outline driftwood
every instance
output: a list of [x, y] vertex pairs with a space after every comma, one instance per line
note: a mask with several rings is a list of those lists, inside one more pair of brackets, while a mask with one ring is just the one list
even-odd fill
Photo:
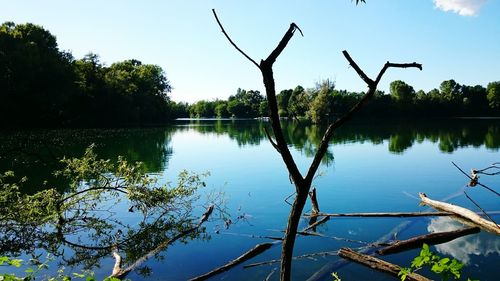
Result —
[[122, 259], [118, 252], [118, 249], [114, 248], [112, 254], [115, 259], [115, 263], [110, 277], [122, 278], [126, 276], [129, 272], [137, 268], [148, 259], [152, 257], [157, 254], [163, 250], [169, 245], [181, 238], [186, 236], [191, 233], [199, 229], [204, 222], [208, 220], [209, 216], [213, 213], [214, 205], [210, 205], [207, 209], [203, 215], [200, 218], [199, 222], [194, 226], [180, 233], [159, 245], [154, 249], [145, 255], [136, 260], [136, 261], [127, 267], [122, 269], [121, 265]]
[[380, 212], [358, 213], [322, 213], [320, 212], [316, 214], [313, 213], [309, 214], [304, 214], [305, 217], [323, 216], [326, 217], [412, 217], [435, 216], [450, 216], [455, 214], [448, 212]]
[[378, 254], [383, 255], [396, 253], [408, 250], [417, 248], [421, 248], [424, 243], [430, 245], [434, 245], [448, 242], [455, 239], [463, 236], [481, 232], [479, 227], [471, 227], [468, 228], [451, 231], [432, 233], [411, 238], [406, 240], [398, 241], [389, 246], [376, 251]]
[[[345, 259], [349, 259], [350, 260], [379, 271], [387, 273], [398, 278], [398, 274], [402, 268], [399, 266], [377, 258], [367, 255], [359, 253], [348, 248], [341, 248], [339, 252], [339, 256]], [[406, 280], [413, 281], [430, 281], [430, 279], [415, 273], [411, 273], [407, 275]]]
[[243, 254], [235, 259], [222, 266], [202, 275], [189, 279], [189, 281], [194, 281], [205, 280], [213, 276], [228, 270], [235, 266], [248, 260], [254, 257], [267, 250], [281, 241], [274, 241], [276, 242], [268, 243], [270, 242], [258, 244], [253, 248]]
[[495, 234], [500, 236], [500, 228], [497, 224], [490, 221], [486, 220], [474, 212], [462, 207], [447, 203], [430, 199], [423, 193], [419, 193], [420, 198], [422, 203], [438, 210], [454, 213], [456, 216], [466, 220], [478, 226], [487, 231]]

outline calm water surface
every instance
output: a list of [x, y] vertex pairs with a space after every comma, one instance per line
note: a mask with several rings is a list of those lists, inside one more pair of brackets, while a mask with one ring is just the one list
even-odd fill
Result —
[[[165, 180], [174, 179], [179, 172], [185, 169], [196, 172], [210, 171], [205, 192], [212, 190], [224, 191], [227, 201], [227, 208], [234, 222], [227, 230], [221, 221], [215, 220], [205, 225], [210, 239], [190, 241], [186, 244], [177, 243], [163, 252], [161, 259], [152, 259], [145, 264], [150, 270], [149, 278], [136, 272], [129, 275], [132, 280], [185, 280], [204, 273], [235, 258], [258, 243], [271, 241], [261, 236], [280, 236], [285, 228], [290, 207], [285, 200], [295, 191], [280, 157], [267, 140], [263, 129], [270, 126], [266, 122], [235, 120], [183, 120], [168, 128], [154, 129], [40, 131], [0, 133], [0, 169], [27, 175], [31, 180], [30, 192], [34, 192], [45, 179], [64, 190], [64, 183], [50, 177], [49, 172], [58, 166], [53, 159], [63, 155], [80, 156], [90, 143], [96, 143], [96, 151], [102, 158], [114, 158], [118, 155], [125, 155], [128, 159], [143, 161], [150, 173], [158, 174]], [[462, 193], [468, 180], [452, 165], [452, 161], [468, 171], [472, 168], [482, 168], [500, 160], [500, 120], [452, 120], [421, 123], [376, 121], [369, 123], [353, 123], [339, 131], [334, 138], [313, 185], [317, 188], [320, 209], [325, 212], [362, 212], [425, 211], [425, 207], [419, 207], [418, 192], [425, 192], [429, 197], [450, 202], [479, 211]], [[389, 235], [401, 239], [431, 232], [450, 230], [462, 227], [459, 223], [444, 217], [434, 218], [389, 219], [385, 218], [334, 218], [316, 230], [327, 237], [297, 237], [294, 255], [336, 250], [345, 246], [356, 248]], [[500, 274], [500, 238], [483, 232], [478, 235], [472, 235], [432, 248], [441, 255], [458, 259], [467, 265], [464, 275], [483, 280], [495, 280]], [[318, 256], [311, 258], [294, 260], [293, 280], [306, 280], [318, 272], [325, 272], [317, 280], [331, 280], [328, 273], [335, 270], [345, 280], [391, 280], [386, 276], [353, 264], [341, 265], [337, 256]], [[284, 132], [300, 170], [306, 171], [324, 131], [323, 127], [284, 123]], [[210, 280], [263, 280], [280, 264], [272, 264], [246, 269], [241, 265]], [[467, 189], [468, 194], [486, 210], [500, 211], [499, 197], [482, 188]], [[386, 260], [407, 266], [419, 250], [387, 256]], [[279, 258], [281, 246], [277, 245], [245, 264]], [[104, 257], [100, 262], [100, 268], [94, 268], [97, 278], [110, 274], [113, 262], [112, 257]], [[499, 191], [500, 177], [483, 176], [480, 181]], [[279, 280], [277, 272], [272, 275], [271, 280]], [[359, 242], [348, 242], [337, 238], [347, 238]], [[305, 218], [299, 228], [308, 226]], [[498, 221], [500, 216], [492, 216]]]

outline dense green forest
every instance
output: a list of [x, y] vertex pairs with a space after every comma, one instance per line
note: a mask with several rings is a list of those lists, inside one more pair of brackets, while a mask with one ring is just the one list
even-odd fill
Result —
[[[162, 68], [156, 65], [145, 64], [133, 59], [113, 63], [109, 66], [104, 65], [96, 54], [90, 53], [80, 59], [75, 59], [70, 52], [60, 50], [54, 35], [40, 26], [32, 24], [16, 24], [7, 21], [0, 26], [0, 127], [88, 127], [139, 126], [164, 123], [170, 120], [181, 117], [255, 118], [267, 116], [267, 100], [259, 91], [239, 89], [226, 100], [202, 101], [191, 104], [170, 101], [168, 93], [173, 89]], [[364, 117], [409, 117], [414, 118], [433, 117], [482, 116], [500, 116], [500, 81], [488, 83], [487, 87], [462, 85], [453, 80], [443, 81], [439, 87], [428, 92], [418, 91], [403, 81], [397, 80], [390, 83], [390, 93], [379, 92], [359, 116]], [[279, 114], [283, 117], [306, 119], [318, 124], [343, 114], [362, 97], [363, 93], [336, 89], [333, 82], [326, 80], [309, 89], [299, 86], [281, 91], [278, 95]]]
[[[439, 117], [490, 116], [500, 116], [500, 81], [488, 83], [487, 89], [480, 85], [470, 86], [460, 84], [453, 80], [442, 81], [438, 89], [434, 89], [426, 93], [422, 90], [415, 91], [413, 87], [401, 80], [397, 80], [390, 83], [390, 93], [386, 94], [379, 90], [373, 99], [359, 115], [363, 117], [407, 117], [416, 118]], [[342, 115], [361, 99], [364, 93], [360, 92], [351, 92], [344, 90], [336, 90], [333, 82], [327, 80], [317, 84], [314, 88], [306, 89], [300, 85], [292, 89], [283, 90], [277, 95], [279, 111], [281, 117], [308, 119], [314, 123], [319, 123]], [[267, 102], [264, 96], [258, 91], [249, 91], [238, 89], [236, 95], [230, 96], [228, 100], [200, 101], [188, 107], [190, 117], [262, 117], [267, 116]]]
[[0, 26], [0, 127], [89, 127], [139, 125], [164, 122], [176, 117], [176, 104], [169, 100], [168, 94], [172, 87], [161, 67], [142, 63], [134, 59], [117, 62], [107, 66], [100, 62], [98, 55], [90, 53], [81, 59], [75, 59], [70, 52], [59, 50], [55, 36], [40, 26], [32, 24], [16, 24], [7, 21]]

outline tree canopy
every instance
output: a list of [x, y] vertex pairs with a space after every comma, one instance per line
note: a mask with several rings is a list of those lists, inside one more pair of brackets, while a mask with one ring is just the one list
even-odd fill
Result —
[[132, 59], [114, 63], [108, 67], [101, 62], [97, 54], [89, 53], [81, 59], [76, 59], [68, 52], [59, 50], [55, 36], [43, 27], [29, 23], [17, 25], [11, 22], [5, 22], [0, 27], [0, 127], [15, 127], [106, 126], [138, 125], [164, 122], [181, 114], [178, 106], [169, 99], [168, 94], [172, 89], [171, 83], [167, 78], [164, 70], [158, 65], [144, 64], [137, 60]]

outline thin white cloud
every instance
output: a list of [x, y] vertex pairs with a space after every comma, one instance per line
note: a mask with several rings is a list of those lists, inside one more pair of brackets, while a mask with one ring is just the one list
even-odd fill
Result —
[[451, 12], [457, 13], [462, 16], [476, 16], [478, 13], [481, 7], [485, 4], [486, 0], [433, 0], [436, 8], [437, 8], [446, 12], [452, 11]]

